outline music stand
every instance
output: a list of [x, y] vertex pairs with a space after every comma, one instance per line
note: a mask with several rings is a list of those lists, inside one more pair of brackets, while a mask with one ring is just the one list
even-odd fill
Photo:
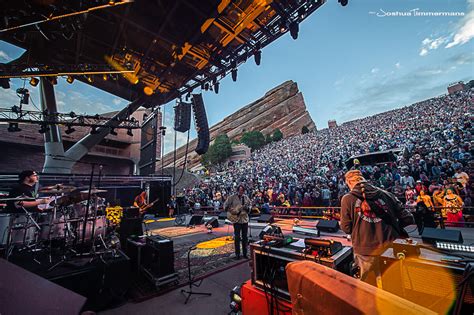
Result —
[[182, 289], [181, 292], [186, 298], [184, 304], [187, 304], [192, 294], [196, 295], [211, 296], [212, 294], [213, 293], [193, 292], [193, 286], [196, 287], [200, 287], [201, 284], [204, 279], [200, 279], [198, 282], [194, 282], [191, 276], [190, 255], [191, 251], [195, 250], [197, 248], [196, 246], [192, 246], [188, 251], [187, 259], [188, 263], [188, 275], [189, 287], [189, 291]]

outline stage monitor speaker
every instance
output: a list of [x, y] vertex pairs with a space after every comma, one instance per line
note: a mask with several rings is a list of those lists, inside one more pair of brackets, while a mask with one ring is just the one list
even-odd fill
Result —
[[319, 220], [317, 225], [316, 226], [316, 227], [319, 231], [333, 233], [337, 232], [339, 229], [339, 224], [337, 220]]
[[195, 152], [200, 155], [205, 154], [208, 149], [210, 141], [210, 136], [208, 122], [205, 108], [202, 96], [201, 94], [192, 94], [192, 103], [194, 114], [195, 121], [195, 125], [197, 130], [198, 138], [198, 143], [195, 149]]
[[192, 215], [192, 216], [188, 224], [188, 226], [196, 225], [200, 225], [203, 224], [203, 215]]
[[191, 103], [179, 102], [174, 108], [175, 119], [174, 122], [174, 127], [175, 131], [181, 132], [185, 132], [189, 130], [190, 129], [191, 115]]
[[218, 218], [218, 219], [223, 220], [227, 219], [227, 212], [225, 211], [223, 211], [219, 213]]
[[257, 218], [257, 222], [262, 223], [273, 223], [274, 221], [274, 219], [272, 215], [270, 214], [261, 214], [260, 217]]
[[463, 239], [461, 231], [457, 230], [448, 230], [444, 229], [430, 228], [427, 227], [423, 229], [422, 238], [423, 242], [434, 244], [436, 241], [456, 243], [463, 243]]
[[208, 226], [206, 225], [210, 225], [214, 228], [215, 228], [219, 227], [219, 223], [217, 218], [214, 217], [212, 218], [211, 219], [207, 221], [205, 225]]
[[163, 237], [157, 236], [148, 236], [146, 240], [146, 245], [144, 249], [141, 263], [143, 267], [147, 269], [152, 272], [155, 277], [162, 277], [171, 274], [175, 272], [174, 267], [174, 258], [173, 241], [169, 239]]

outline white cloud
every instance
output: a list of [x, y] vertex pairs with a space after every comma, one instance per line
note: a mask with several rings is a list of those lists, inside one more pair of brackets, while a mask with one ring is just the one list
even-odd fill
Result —
[[372, 74], [378, 73], [380, 69], [378, 68], [373, 68], [371, 71]]
[[118, 98], [114, 98], [113, 100], [113, 104], [117, 106], [117, 105], [121, 105], [123, 102], [123, 100]]
[[444, 47], [446, 48], [451, 48], [457, 45], [462, 45], [470, 41], [474, 36], [474, 1], [470, 0], [469, 13], [463, 18], [459, 24], [459, 28], [454, 35], [453, 39]]
[[401, 65], [400, 62], [397, 62], [395, 65], [396, 68], [399, 69], [400, 69]]
[[0, 60], [2, 60], [11, 61], [12, 59], [5, 51], [1, 50], [0, 51]]
[[422, 41], [421, 45], [422, 44], [419, 55], [422, 56], [426, 56], [430, 50], [435, 50], [448, 41], [448, 37], [444, 37], [442, 36], [434, 39], [430, 38], [426, 38]]

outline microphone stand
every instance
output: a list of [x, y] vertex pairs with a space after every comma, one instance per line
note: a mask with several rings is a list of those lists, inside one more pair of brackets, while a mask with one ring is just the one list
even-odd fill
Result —
[[[92, 245], [91, 251], [94, 252], [95, 252], [95, 228], [97, 216], [97, 209], [98, 197], [96, 193], [94, 197], [94, 201], [95, 199], [94, 206], [94, 215], [92, 225], [91, 237]], [[101, 165], [99, 165], [99, 172], [98, 177], [97, 190], [100, 189], [100, 184], [102, 173], [103, 166]], [[89, 190], [89, 195], [91, 192], [91, 190]], [[91, 186], [88, 188], [91, 189]], [[90, 194], [89, 197], [91, 197]]]

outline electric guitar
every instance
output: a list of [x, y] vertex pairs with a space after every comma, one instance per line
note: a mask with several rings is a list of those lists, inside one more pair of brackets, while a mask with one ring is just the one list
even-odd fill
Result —
[[140, 207], [139, 206], [139, 211], [140, 215], [144, 214], [146, 211], [147, 210], [153, 206], [155, 202], [156, 202], [160, 199], [158, 198], [156, 199], [152, 202], [146, 205], [144, 205]]

